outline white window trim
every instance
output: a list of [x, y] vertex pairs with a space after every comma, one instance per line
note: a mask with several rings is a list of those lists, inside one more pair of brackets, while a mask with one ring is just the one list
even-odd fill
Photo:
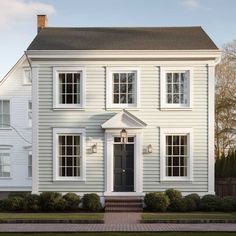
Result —
[[7, 150], [9, 152], [10, 158], [10, 176], [6, 177], [0, 177], [1, 180], [7, 179], [11, 179], [12, 177], [12, 158], [11, 160], [12, 156], [11, 151], [12, 146], [10, 145], [0, 145], [0, 151], [3, 150]]
[[[140, 69], [137, 67], [107, 67], [106, 70], [106, 109], [116, 110], [125, 109], [139, 109], [140, 105]], [[136, 72], [137, 77], [136, 78], [136, 89], [135, 87], [136, 92], [135, 101], [137, 102], [134, 104], [115, 104], [111, 101], [113, 101], [113, 85], [112, 74], [117, 72], [118, 73], [120, 73], [125, 72], [123, 73], [132, 72]]]
[[11, 123], [12, 125], [12, 116], [13, 112], [12, 107], [12, 99], [8, 97], [0, 97], [0, 100], [8, 100], [9, 102], [9, 104], [10, 108], [9, 106], [10, 114], [10, 122], [9, 127], [1, 127], [0, 125], [0, 130], [12, 130]]
[[[193, 129], [191, 128], [160, 128], [160, 180], [163, 181], [169, 181], [173, 182], [180, 181], [193, 181], [193, 176], [192, 171], [193, 173]], [[188, 159], [188, 168], [187, 172], [189, 174], [185, 177], [178, 177], [174, 176], [172, 177], [166, 176], [166, 165], [165, 161], [166, 151], [166, 138], [165, 138], [167, 134], [178, 135], [187, 135], [189, 147], [188, 148], [188, 154], [189, 158]]]
[[[160, 102], [161, 108], [161, 110], [192, 110], [193, 91], [193, 67], [160, 67], [160, 96], [161, 104]], [[187, 105], [181, 104], [168, 104], [166, 101], [166, 73], [171, 72], [169, 73], [180, 72], [182, 71], [188, 71], [190, 72], [189, 83], [189, 87], [188, 96], [189, 100]]]
[[29, 70], [30, 71], [31, 71], [31, 81], [32, 81], [32, 71], [31, 70], [30, 67], [23, 67], [23, 85], [30, 86], [33, 84], [31, 83], [33, 82], [29, 83], [25, 75], [25, 71]]
[[[85, 94], [86, 76], [86, 71], [84, 67], [79, 67], [73, 66], [75, 67], [68, 67], [64, 66], [66, 67], [53, 67], [53, 109], [84, 109], [85, 107]], [[58, 74], [61, 73], [67, 73], [69, 72], [73, 73], [77, 72], [81, 73], [80, 84], [80, 104], [59, 104], [59, 79]]]
[[[53, 181], [85, 181], [85, 174], [86, 166], [85, 168], [86, 163], [85, 158], [86, 151], [85, 150], [85, 129], [77, 128], [53, 128]], [[59, 135], [63, 135], [66, 134], [80, 134], [81, 136], [81, 141], [80, 145], [82, 158], [81, 157], [80, 172], [81, 173], [80, 177], [60, 177], [59, 174], [59, 168], [58, 149], [58, 137]]]

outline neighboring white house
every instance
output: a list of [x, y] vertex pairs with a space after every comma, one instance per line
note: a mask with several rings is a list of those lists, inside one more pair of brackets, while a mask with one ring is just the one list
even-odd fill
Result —
[[25, 55], [17, 62], [7, 75], [0, 81], [0, 190], [1, 194], [16, 191], [31, 191], [32, 179], [32, 137], [32, 112], [31, 91], [32, 87], [31, 80], [31, 71]]

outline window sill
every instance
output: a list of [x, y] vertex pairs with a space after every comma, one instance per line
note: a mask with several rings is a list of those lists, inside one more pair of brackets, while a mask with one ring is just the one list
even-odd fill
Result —
[[[13, 129], [9, 127], [10, 128], [0, 128], [0, 130], [9, 130], [9, 131]], [[1, 178], [1, 177], [0, 176], [0, 178]]]
[[107, 107], [106, 110], [109, 111], [116, 111], [125, 110], [123, 109], [128, 110], [139, 111], [140, 109], [140, 107]]
[[72, 178], [74, 179], [68, 178], [63, 179], [59, 178], [61, 179], [54, 179], [53, 182], [84, 182], [87, 180], [79, 178], [78, 179]]
[[163, 111], [192, 111], [192, 108], [190, 107], [161, 107], [160, 110]]
[[192, 182], [193, 180], [189, 178], [179, 178], [173, 177], [173, 179], [171, 178], [165, 178], [159, 181], [162, 182]]
[[59, 110], [59, 111], [62, 110], [74, 110], [85, 111], [85, 108], [83, 107], [53, 107], [53, 110], [56, 110], [54, 111]]
[[0, 177], [0, 180], [12, 180], [12, 177]]

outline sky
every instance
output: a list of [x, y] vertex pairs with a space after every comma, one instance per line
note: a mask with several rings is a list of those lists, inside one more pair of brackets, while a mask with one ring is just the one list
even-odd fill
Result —
[[220, 49], [225, 44], [236, 39], [236, 0], [0, 0], [0, 75], [0, 81], [23, 54], [26, 49], [37, 33], [36, 18], [36, 14], [45, 14], [48, 16], [49, 26], [56, 27], [107, 27], [111, 26], [116, 27], [135, 26], [139, 27], [151, 26], [155, 27], [164, 26], [202, 26]]

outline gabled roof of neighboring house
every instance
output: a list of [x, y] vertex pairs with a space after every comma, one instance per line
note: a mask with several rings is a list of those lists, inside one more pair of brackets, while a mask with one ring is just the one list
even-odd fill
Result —
[[49, 27], [42, 29], [29, 46], [27, 50], [214, 50], [218, 49], [217, 47], [211, 39], [201, 27], [128, 27], [118, 28], [114, 27], [100, 28], [66, 28]]
[[10, 76], [18, 67], [19, 66], [26, 60], [26, 58], [25, 54], [21, 56], [21, 57], [10, 70], [2, 79], [0, 77], [0, 87]]

